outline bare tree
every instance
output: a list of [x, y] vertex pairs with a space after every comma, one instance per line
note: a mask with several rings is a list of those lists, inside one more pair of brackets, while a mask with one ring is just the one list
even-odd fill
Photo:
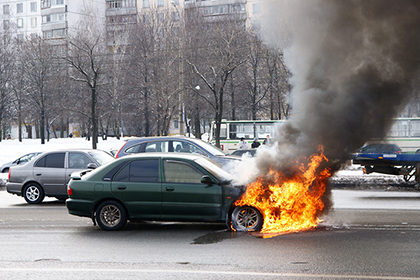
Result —
[[[97, 19], [93, 15], [90, 17], [84, 18], [79, 25], [84, 27], [83, 30], [78, 30], [69, 35], [68, 44], [68, 51], [67, 55], [64, 59], [74, 71], [71, 73], [70, 78], [75, 81], [83, 83], [90, 90], [90, 122], [91, 124], [90, 131], [92, 135], [92, 148], [97, 149], [98, 133], [97, 104], [98, 100], [99, 88], [101, 82], [105, 77], [107, 59], [107, 51], [105, 39], [105, 31], [98, 22], [90, 19]], [[94, 11], [88, 11], [92, 14]]]
[[6, 137], [6, 127], [4, 121], [6, 117], [6, 113], [12, 100], [11, 95], [11, 82], [14, 76], [13, 70], [14, 70], [15, 53], [14, 50], [15, 42], [10, 35], [7, 29], [2, 34], [2, 40], [0, 40], [0, 140]]
[[47, 42], [43, 39], [38, 37], [25, 41], [24, 46], [23, 59], [26, 60], [25, 65], [25, 75], [26, 75], [29, 87], [28, 92], [28, 96], [37, 110], [39, 116], [38, 121], [40, 126], [36, 129], [39, 131], [39, 136], [41, 140], [41, 144], [45, 144], [45, 132], [47, 128], [46, 120], [47, 118], [47, 113], [52, 111], [52, 100], [54, 73], [55, 75], [54, 66], [54, 51], [52, 45]]
[[246, 54], [246, 40], [247, 34], [243, 18], [236, 15], [232, 15], [223, 18], [223, 21], [210, 21], [201, 16], [202, 24], [195, 24], [187, 23], [189, 33], [188, 38], [194, 36], [195, 40], [188, 42], [192, 44], [186, 47], [188, 51], [194, 48], [200, 49], [200, 53], [196, 56], [191, 56], [187, 51], [185, 54], [187, 58], [186, 62], [191, 68], [192, 72], [200, 78], [206, 86], [208, 95], [203, 90], [197, 94], [213, 107], [216, 125], [216, 146], [220, 146], [220, 140], [221, 122], [224, 111], [224, 102], [227, 83], [229, 78], [238, 67], [245, 63], [248, 58]]
[[176, 105], [178, 104], [177, 97], [178, 80], [179, 76], [178, 69], [178, 49], [173, 46], [178, 46], [178, 42], [176, 25], [169, 10], [148, 10], [148, 12], [140, 15], [137, 27], [132, 33], [131, 40], [130, 64], [131, 90], [127, 96], [133, 101], [130, 103], [138, 106], [132, 109], [136, 111], [137, 125], [142, 127], [137, 129], [137, 133], [148, 136], [154, 133], [167, 136], [170, 122], [175, 112]]

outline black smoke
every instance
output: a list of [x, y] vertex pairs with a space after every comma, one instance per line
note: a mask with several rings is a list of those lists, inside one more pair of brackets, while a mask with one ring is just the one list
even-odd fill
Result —
[[[371, 138], [381, 138], [386, 135], [392, 124], [392, 120], [405, 105], [413, 90], [413, 81], [419, 78], [420, 56], [420, 0], [291, 0], [287, 1], [277, 0], [275, 10], [270, 0], [267, 7], [273, 13], [262, 26], [266, 41], [276, 47], [285, 49], [285, 61], [291, 72], [293, 114], [288, 122], [278, 128], [275, 139], [276, 143], [271, 149], [263, 149], [255, 160], [252, 170], [245, 170], [250, 166], [242, 166], [236, 170], [243, 182], [245, 178], [244, 174], [249, 174], [248, 181], [267, 173], [273, 168], [288, 176], [298, 171], [296, 163], [305, 163], [312, 154], [317, 153], [320, 145], [324, 146], [324, 154], [330, 160], [321, 167], [329, 167], [332, 174], [340, 169], [349, 160], [349, 155]], [[328, 211], [330, 190], [328, 187], [324, 200]]]
[[275, 15], [279, 20], [279, 25], [286, 26], [287, 30], [281, 28], [277, 30], [279, 38], [284, 38], [285, 33], [289, 33], [290, 45], [285, 51], [286, 63], [292, 74], [291, 82], [292, 86], [293, 115], [288, 123], [279, 128], [276, 139], [279, 143], [276, 153], [265, 154], [258, 162], [259, 169], [263, 174], [271, 167], [281, 170], [286, 168], [298, 158], [307, 157], [316, 152], [320, 144], [324, 146], [326, 156], [330, 159], [329, 166], [334, 173], [345, 163], [349, 155], [371, 138], [380, 138], [386, 135], [392, 124], [392, 120], [404, 106], [413, 89], [412, 85], [414, 80], [419, 78], [420, 54], [420, 1], [396, 0], [392, 1], [380, 0], [340, 0], [296, 1], [277, 1], [279, 14]]

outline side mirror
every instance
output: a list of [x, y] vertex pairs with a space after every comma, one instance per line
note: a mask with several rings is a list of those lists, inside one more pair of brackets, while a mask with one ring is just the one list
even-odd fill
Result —
[[95, 169], [98, 167], [93, 163], [89, 163], [87, 166], [88, 169]]
[[211, 179], [208, 175], [204, 175], [203, 177], [202, 175], [201, 182], [201, 183], [205, 184], [209, 186], [213, 184], [212, 180]]

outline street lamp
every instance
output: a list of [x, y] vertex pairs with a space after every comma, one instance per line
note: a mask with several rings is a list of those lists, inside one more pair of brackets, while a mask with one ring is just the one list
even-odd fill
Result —
[[178, 17], [180, 21], [179, 24], [179, 30], [178, 34], [179, 44], [178, 52], [179, 60], [179, 71], [180, 75], [179, 80], [179, 128], [179, 134], [181, 135], [185, 135], [185, 129], [184, 114], [183, 93], [183, 84], [184, 78], [183, 67], [182, 46], [182, 39], [180, 35], [181, 33], [181, 16], [179, 11], [177, 7], [177, 3], [173, 0], [171, 2], [178, 14]]

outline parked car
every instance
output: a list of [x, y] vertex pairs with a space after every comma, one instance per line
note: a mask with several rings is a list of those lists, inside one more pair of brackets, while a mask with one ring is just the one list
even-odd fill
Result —
[[365, 154], [385, 154], [383, 153], [390, 154], [397, 154], [402, 153], [401, 149], [398, 145], [394, 144], [386, 143], [376, 143], [372, 144], [368, 144], [359, 149], [356, 153]]
[[177, 152], [199, 154], [207, 157], [223, 165], [227, 164], [233, 160], [238, 160], [238, 158], [229, 156], [218, 148], [210, 144], [199, 139], [179, 136], [180, 137], [148, 137], [129, 139], [121, 148], [118, 152], [115, 157], [119, 158], [127, 155], [139, 153], [160, 152], [172, 152], [179, 153]]
[[183, 153], [143, 153], [120, 158], [115, 161], [90, 172], [76, 172], [72, 174], [68, 187], [69, 198], [66, 202], [69, 213], [73, 215], [92, 218], [94, 223], [99, 225], [103, 230], [117, 230], [123, 227], [127, 221], [145, 220], [225, 222], [230, 230], [230, 224], [236, 231], [257, 231], [261, 229], [263, 222], [262, 214], [255, 208], [248, 206], [235, 207], [233, 204], [243, 192], [243, 188], [231, 186], [230, 175], [222, 169], [220, 164], [203, 156]]
[[247, 153], [252, 157], [256, 156], [257, 149], [239, 149], [237, 150], [233, 151], [231, 155], [233, 156], [237, 156], [241, 157]]
[[42, 153], [40, 152], [32, 152], [34, 153], [30, 153], [26, 154], [11, 162], [6, 163], [2, 165], [0, 169], [2, 173], [8, 173], [11, 166], [24, 164], [28, 162], [38, 155]]
[[52, 151], [43, 153], [33, 160], [24, 165], [19, 165], [10, 167], [8, 181], [6, 188], [9, 193], [15, 194], [24, 197], [28, 204], [37, 204], [42, 202], [45, 196], [52, 197], [62, 200], [67, 199], [67, 191], [66, 186], [70, 178], [71, 173], [79, 170], [83, 170], [89, 168], [95, 168], [111, 161], [116, 160], [109, 154], [100, 150], [72, 150]]

